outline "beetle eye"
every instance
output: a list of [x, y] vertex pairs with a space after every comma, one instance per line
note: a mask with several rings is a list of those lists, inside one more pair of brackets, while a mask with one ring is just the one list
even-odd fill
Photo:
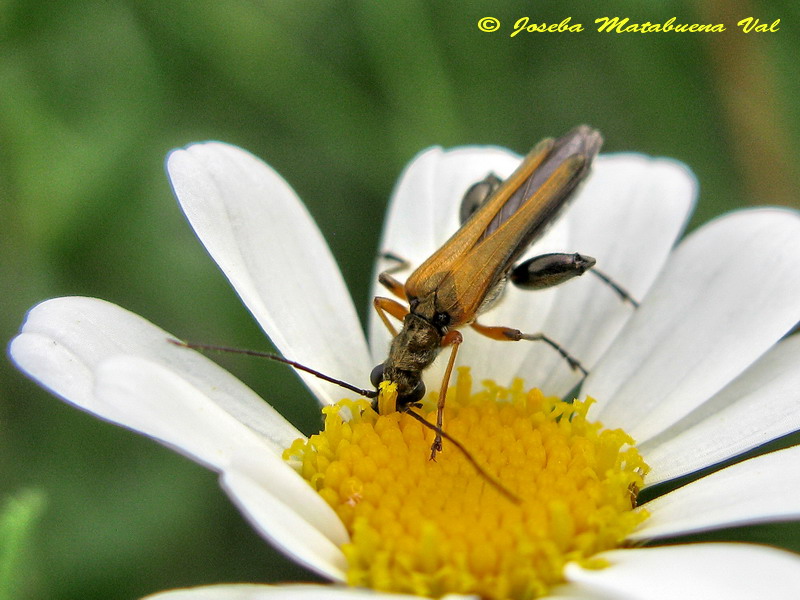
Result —
[[424, 396], [426, 392], [426, 387], [424, 383], [420, 380], [418, 383], [410, 393], [402, 397], [402, 402], [406, 405], [413, 404], [421, 400]]
[[450, 324], [451, 320], [450, 314], [443, 312], [437, 312], [434, 316], [432, 321], [435, 327], [440, 330], [446, 327]]
[[380, 384], [383, 380], [384, 368], [384, 364], [382, 363], [375, 366], [372, 370], [370, 374], [370, 380], [373, 386], [377, 389]]

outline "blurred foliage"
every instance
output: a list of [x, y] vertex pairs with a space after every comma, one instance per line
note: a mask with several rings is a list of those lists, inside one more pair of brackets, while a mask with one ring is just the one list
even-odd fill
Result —
[[[76, 294], [105, 298], [139, 313], [183, 338], [258, 348], [269, 346], [183, 220], [162, 170], [168, 149], [211, 137], [239, 144], [267, 160], [290, 182], [307, 203], [338, 258], [362, 316], [366, 313], [371, 266], [386, 203], [397, 174], [413, 155], [429, 145], [498, 144], [523, 153], [536, 141], [585, 121], [605, 132], [607, 151], [632, 150], [675, 157], [692, 166], [702, 185], [694, 226], [726, 210], [750, 204], [796, 204], [799, 81], [796, 74], [799, 11], [795, 2], [697, 1], [582, 3], [467, 0], [463, 2], [275, 0], [98, 0], [43, 2], [5, 0], [0, 3], [0, 275], [3, 286], [2, 339], [11, 339], [29, 306], [48, 297]], [[132, 598], [170, 587], [234, 581], [276, 581], [313, 578], [259, 540], [218, 489], [213, 475], [155, 444], [66, 407], [3, 362], [0, 419], [0, 502], [20, 489], [40, 489], [48, 500], [29, 550], [22, 598]], [[290, 374], [275, 366], [223, 355], [221, 361], [307, 432], [318, 420], [314, 402]], [[628, 16], [634, 21], [726, 22], [729, 31], [718, 34], [601, 34], [591, 24], [599, 16]], [[528, 15], [533, 21], [558, 22], [567, 16], [588, 26], [584, 33], [506, 35], [517, 18]], [[783, 21], [777, 34], [742, 34], [734, 24], [746, 16]], [[798, 549], [796, 530], [789, 541], [775, 526], [758, 539]], [[504, 25], [499, 33], [482, 33], [475, 25], [484, 16], [496, 16]]]
[[0, 506], [0, 599], [23, 597], [26, 593], [23, 588], [30, 580], [25, 576], [28, 572], [26, 561], [30, 539], [34, 530], [35, 523], [42, 511], [44, 499], [40, 493], [31, 490], [27, 490], [4, 499], [4, 504]]

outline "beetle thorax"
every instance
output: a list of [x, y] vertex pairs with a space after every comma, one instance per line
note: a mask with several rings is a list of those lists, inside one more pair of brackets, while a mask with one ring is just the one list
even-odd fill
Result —
[[384, 380], [398, 383], [398, 397], [409, 393], [415, 387], [421, 376], [421, 372], [431, 364], [439, 353], [442, 336], [429, 321], [413, 313], [408, 313], [404, 319], [403, 326], [392, 342], [384, 370]]

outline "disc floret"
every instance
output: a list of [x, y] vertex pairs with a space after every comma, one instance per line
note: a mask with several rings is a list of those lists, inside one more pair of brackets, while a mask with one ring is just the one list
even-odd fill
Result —
[[[527, 391], [518, 379], [507, 389], [487, 380], [474, 395], [468, 369], [462, 368], [447, 401], [445, 427], [519, 502], [510, 501], [483, 477], [458, 450], [447, 445], [435, 461], [428, 460], [434, 433], [404, 413], [377, 414], [366, 401], [346, 400], [324, 409], [325, 423], [323, 431], [307, 440], [298, 440], [285, 454], [338, 514], [352, 537], [342, 549], [348, 561], [348, 584], [382, 590], [436, 597], [449, 593], [477, 594], [486, 599], [535, 599], [563, 580], [563, 568], [570, 560], [603, 567], [593, 556], [599, 552], [621, 546], [629, 533], [648, 516], [634, 505], [647, 468], [628, 435], [620, 430], [609, 430], [585, 417], [593, 400], [565, 402], [534, 389]], [[429, 421], [436, 416], [430, 397], [421, 412]]]

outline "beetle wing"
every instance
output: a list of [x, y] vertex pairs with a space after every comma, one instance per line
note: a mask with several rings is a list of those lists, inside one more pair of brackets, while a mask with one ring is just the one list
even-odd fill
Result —
[[[583, 125], [575, 128], [552, 143], [544, 160], [529, 172], [529, 177], [515, 189], [506, 202], [502, 204], [483, 234], [482, 239], [487, 237], [517, 212], [524, 203], [561, 167], [562, 163], [574, 156], [584, 156], [584, 164], [571, 179], [563, 182], [563, 187], [556, 191], [553, 200], [560, 203], [558, 207], [563, 207], [570, 198], [573, 190], [586, 176], [593, 160], [599, 150], [603, 140], [601, 135], [587, 126]], [[553, 222], [555, 215], [550, 215], [550, 219], [545, 221], [546, 225]], [[530, 154], [535, 154], [539, 148], [538, 145]]]
[[410, 297], [415, 298], [423, 297], [435, 292], [454, 265], [462, 259], [477, 243], [505, 204], [513, 195], [515, 190], [521, 186], [542, 163], [553, 146], [554, 142], [551, 138], [541, 142], [533, 149], [509, 178], [505, 180], [493, 195], [435, 252], [410, 275], [405, 284], [406, 293]]
[[513, 215], [461, 257], [442, 280], [436, 292], [436, 308], [438, 312], [445, 312], [450, 315], [452, 325], [456, 326], [472, 321], [489, 291], [500, 281], [531, 243], [541, 235], [566, 201], [571, 183], [584, 167], [587, 158], [581, 155], [574, 155], [567, 159], [550, 176], [519, 208]]
[[446, 243], [411, 274], [404, 286], [409, 298], [434, 298], [435, 311], [448, 313], [452, 326], [459, 326], [473, 320], [479, 307], [488, 293], [503, 277], [528, 246], [541, 236], [570, 198], [575, 188], [585, 177], [592, 161], [602, 143], [600, 133], [581, 125], [557, 140], [548, 139], [541, 142], [528, 154], [516, 170]]

